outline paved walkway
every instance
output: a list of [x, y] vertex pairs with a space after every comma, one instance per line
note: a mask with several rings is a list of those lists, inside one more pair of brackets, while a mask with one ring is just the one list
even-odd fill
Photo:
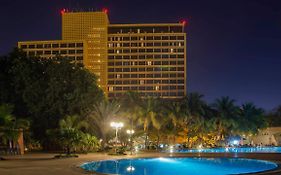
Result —
[[[280, 164], [281, 162], [281, 154], [255, 154], [251, 153], [247, 154], [241, 154], [229, 153], [225, 154], [211, 153], [206, 154], [202, 153], [186, 154], [177, 154], [155, 153], [146, 153], [130, 156], [132, 155], [122, 156], [110, 156], [106, 154], [98, 153], [91, 154], [79, 155], [79, 158], [75, 158], [53, 159], [55, 154], [34, 153], [32, 154], [28, 154], [21, 156], [3, 157], [7, 160], [0, 160], [0, 175], [73, 175], [90, 174], [79, 168], [79, 165], [83, 163], [88, 161], [108, 159], [117, 158], [124, 158], [147, 157], [175, 156], [185, 156], [192, 157], [196, 156], [205, 157], [242, 157], [260, 159], [274, 161]], [[270, 173], [259, 173], [259, 175], [281, 175], [281, 170], [280, 168]]]

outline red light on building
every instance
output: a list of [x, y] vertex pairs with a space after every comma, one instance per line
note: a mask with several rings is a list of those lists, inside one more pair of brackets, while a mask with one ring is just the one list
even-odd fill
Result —
[[182, 20], [179, 22], [185, 26], [187, 25], [187, 21], [186, 20]]
[[107, 14], [108, 14], [108, 10], [109, 11], [107, 8], [103, 8], [102, 11]]
[[64, 10], [63, 8], [60, 12], [62, 16], [66, 11], [65, 7]]

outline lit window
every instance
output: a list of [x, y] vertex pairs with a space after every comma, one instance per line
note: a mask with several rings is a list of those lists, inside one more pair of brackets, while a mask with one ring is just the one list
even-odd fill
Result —
[[150, 65], [153, 63], [151, 61], [147, 61], [147, 65], [151, 66]]
[[98, 82], [102, 81], [100, 80], [102, 79], [98, 78]]
[[144, 43], [141, 43], [141, 47], [144, 47]]
[[139, 30], [138, 28], [137, 33], [140, 33], [140, 29]]
[[118, 74], [116, 76], [118, 80], [120, 78], [120, 74]]
[[179, 46], [181, 46], [181, 43], [179, 41]]
[[116, 53], [119, 54], [119, 50], [116, 50]]
[[120, 47], [120, 43], [117, 43], [117, 47]]
[[140, 84], [143, 85], [144, 84], [144, 80], [140, 80]]
[[171, 51], [172, 54], [174, 51], [174, 49], [172, 47], [170, 51]]
[[159, 90], [159, 86], [156, 86], [155, 89], [157, 92]]
[[111, 85], [109, 88], [109, 92], [112, 92], [113, 91], [113, 87]]

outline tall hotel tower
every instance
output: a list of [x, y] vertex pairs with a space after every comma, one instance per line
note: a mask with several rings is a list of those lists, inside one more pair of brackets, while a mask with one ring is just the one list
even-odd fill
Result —
[[55, 57], [59, 55], [76, 63], [84, 66], [98, 77], [98, 84], [109, 98], [122, 96], [125, 91], [137, 91], [143, 96], [152, 96], [164, 98], [182, 98], [186, 93], [186, 34], [184, 31], [184, 23], [136, 24], [110, 24], [108, 18], [106, 11], [100, 12], [72, 12], [62, 11], [62, 40], [40, 41], [30, 41], [18, 42], [18, 47], [20, 48], [30, 56], [49, 58]]

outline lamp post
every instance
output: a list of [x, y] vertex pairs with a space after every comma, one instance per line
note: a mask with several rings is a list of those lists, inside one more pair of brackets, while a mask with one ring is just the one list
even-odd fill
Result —
[[132, 139], [132, 135], [133, 135], [135, 131], [132, 129], [131, 130], [127, 130], [127, 134], [129, 134], [130, 140], [129, 139], [130, 143], [130, 150], [132, 156], [132, 148], [133, 144]]
[[110, 123], [111, 127], [115, 128], [115, 141], [117, 144], [118, 140], [118, 130], [122, 128], [124, 125], [122, 122], [112, 122]]

